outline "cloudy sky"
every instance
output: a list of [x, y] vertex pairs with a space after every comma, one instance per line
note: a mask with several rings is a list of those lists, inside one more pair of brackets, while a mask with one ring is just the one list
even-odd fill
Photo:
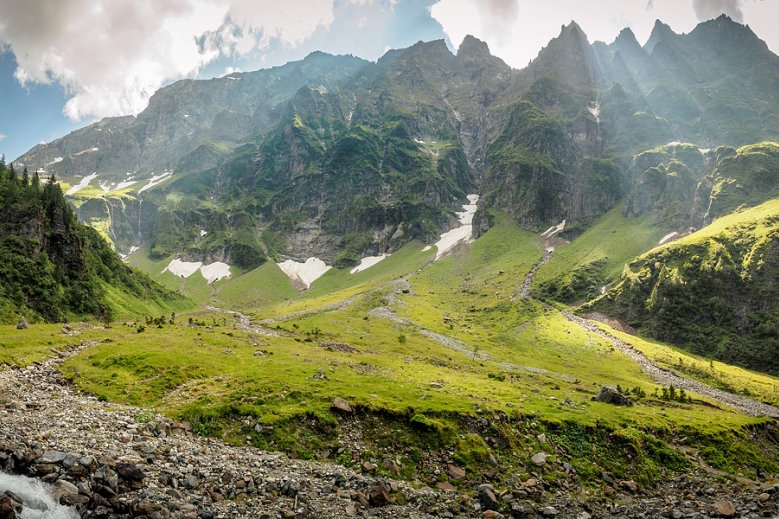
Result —
[[549, 40], [559, 33], [561, 25], [576, 20], [591, 40], [612, 41], [621, 29], [629, 25], [642, 43], [647, 39], [655, 20], [660, 18], [679, 33], [692, 31], [696, 24], [724, 13], [749, 26], [779, 54], [779, 33], [773, 26], [779, 18], [778, 0], [55, 0], [0, 0], [0, 151], [10, 161], [41, 141], [49, 141], [103, 117], [140, 113], [155, 90], [180, 78], [211, 78], [237, 70], [254, 70], [300, 59], [316, 49], [335, 54], [352, 54], [374, 61], [390, 48], [404, 48], [420, 40], [445, 39], [453, 52], [467, 33], [486, 41], [493, 53], [518, 69], [527, 64]]

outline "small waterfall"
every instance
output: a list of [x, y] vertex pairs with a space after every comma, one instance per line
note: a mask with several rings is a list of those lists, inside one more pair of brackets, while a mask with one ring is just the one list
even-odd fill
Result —
[[139, 212], [138, 221], [138, 247], [140, 247], [142, 243], [141, 219], [142, 209], [142, 199], [139, 195], [138, 201], [139, 199], [139, 205], [138, 214]]
[[23, 503], [22, 513], [18, 516], [22, 519], [79, 519], [79, 515], [74, 508], [60, 505], [52, 498], [52, 485], [44, 483], [39, 480], [26, 477], [9, 475], [0, 472], [0, 495], [8, 489], [22, 499]]

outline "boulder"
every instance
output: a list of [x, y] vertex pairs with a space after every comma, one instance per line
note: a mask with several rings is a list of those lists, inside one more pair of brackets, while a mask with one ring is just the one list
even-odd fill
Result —
[[344, 399], [337, 396], [333, 401], [330, 408], [332, 412], [333, 411], [343, 416], [347, 416], [353, 414], [353, 410], [349, 403]]
[[141, 469], [137, 467], [134, 463], [118, 463], [116, 466], [116, 470], [120, 477], [126, 480], [140, 481], [144, 479], [145, 475]]
[[29, 329], [30, 327], [29, 323], [25, 317], [21, 317], [18, 322], [17, 325], [17, 329], [21, 330], [24, 329]]
[[466, 474], [465, 470], [455, 466], [456, 465], [449, 464], [447, 468], [447, 472], [449, 476], [453, 479], [457, 480], [461, 480], [465, 478]]
[[547, 454], [544, 452], [540, 452], [536, 454], [531, 458], [532, 461], [535, 465], [540, 467], [545, 465], [547, 460]]
[[394, 501], [390, 496], [388, 488], [382, 483], [377, 484], [379, 485], [374, 486], [371, 490], [369, 494], [369, 499], [371, 504], [376, 507], [385, 506], [392, 503]]
[[55, 501], [58, 502], [65, 496], [72, 495], [77, 495], [79, 492], [78, 488], [73, 484], [67, 481], [61, 479], [56, 481], [53, 485], [52, 492], [52, 496]]
[[713, 508], [716, 514], [722, 517], [736, 517], [737, 512], [733, 504], [730, 501], [724, 500], [713, 503]]
[[493, 491], [489, 488], [481, 488], [479, 496], [482, 507], [487, 510], [491, 510], [496, 511], [499, 509], [500, 505]]
[[447, 492], [455, 492], [457, 491], [457, 487], [448, 482], [438, 482], [437, 484], [436, 482], [436, 487], [441, 490]]
[[614, 388], [607, 386], [603, 386], [597, 396], [592, 398], [591, 400], [619, 406], [632, 406], [630, 399], [623, 395]]

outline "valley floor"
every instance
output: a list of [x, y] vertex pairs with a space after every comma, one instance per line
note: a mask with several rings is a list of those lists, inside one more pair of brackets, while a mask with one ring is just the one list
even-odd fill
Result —
[[657, 482], [657, 487], [644, 489], [629, 481], [607, 486], [603, 492], [586, 490], [562, 491], [534, 479], [515, 483], [499, 492], [485, 479], [464, 490], [415, 488], [408, 483], [375, 476], [367, 463], [361, 473], [334, 464], [303, 461], [249, 447], [240, 447], [192, 435], [187, 423], [177, 423], [143, 409], [107, 403], [77, 393], [57, 370], [63, 359], [96, 344], [88, 341], [55, 359], [0, 372], [0, 394], [6, 406], [0, 412], [0, 459], [5, 469], [32, 474], [57, 484], [64, 503], [77, 505], [83, 517], [103, 517], [131, 513], [134, 517], [227, 518], [335, 518], [355, 516], [396, 518], [453, 517], [503, 517], [496, 508], [517, 517], [558, 517], [583, 519], [608, 515], [616, 518], [651, 517], [770, 517], [776, 514], [775, 500], [779, 499], [779, 487], [739, 478], [737, 485], [719, 483], [712, 471], [703, 470]]

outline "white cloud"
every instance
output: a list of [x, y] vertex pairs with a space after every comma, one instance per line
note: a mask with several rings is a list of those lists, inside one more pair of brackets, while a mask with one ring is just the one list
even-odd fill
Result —
[[145, 108], [151, 95], [166, 82], [194, 75], [204, 66], [222, 55], [245, 55], [258, 48], [267, 47], [273, 38], [293, 47], [311, 36], [319, 26], [327, 26], [333, 21], [332, 0], [289, 0], [283, 4], [272, 0], [90, 0], [27, 0], [23, 2], [0, 1], [0, 43], [13, 51], [18, 64], [15, 76], [20, 83], [60, 83], [70, 97], [62, 112], [75, 121], [89, 116], [100, 117], [138, 113]]
[[6, 135], [1, 133], [0, 134], [0, 141], [4, 140], [6, 137]]
[[724, 13], [729, 16], [734, 20], [743, 23], [744, 19], [744, 14], [741, 8], [743, 4], [743, 0], [693, 0], [693, 8], [699, 21], [706, 21], [710, 19], [715, 18]]
[[220, 76], [221, 77], [227, 76], [231, 74], [244, 72], [241, 68], [228, 66]]

